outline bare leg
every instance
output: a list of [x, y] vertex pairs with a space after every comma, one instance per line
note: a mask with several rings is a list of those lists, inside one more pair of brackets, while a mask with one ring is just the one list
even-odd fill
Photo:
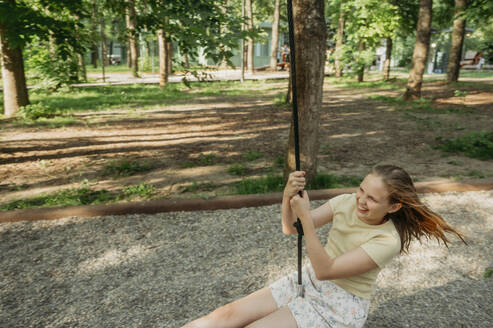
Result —
[[265, 287], [245, 297], [223, 306], [209, 314], [193, 321], [182, 327], [183, 328], [229, 328], [244, 327], [249, 324], [271, 314], [277, 310], [277, 306], [269, 288]]
[[298, 328], [296, 321], [288, 307], [282, 307], [276, 311], [254, 322], [246, 327], [245, 328]]

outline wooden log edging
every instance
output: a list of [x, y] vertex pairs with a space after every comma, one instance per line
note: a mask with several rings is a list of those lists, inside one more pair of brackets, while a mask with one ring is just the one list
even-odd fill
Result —
[[[25, 221], [51, 220], [75, 216], [88, 218], [93, 217], [112, 215], [139, 214], [153, 214], [166, 212], [212, 210], [265, 206], [282, 203], [282, 193], [270, 193], [268, 194], [238, 195], [221, 197], [210, 199], [170, 199], [141, 202], [135, 202], [79, 206], [38, 208], [32, 209], [8, 211], [0, 212], [0, 223]], [[415, 184], [418, 193], [445, 192], [459, 192], [489, 190], [493, 189], [493, 179], [476, 180], [457, 182], [443, 181], [419, 182]], [[312, 190], [308, 192], [311, 200], [318, 200], [329, 199], [341, 194], [355, 192], [356, 188], [333, 188], [335, 189]]]

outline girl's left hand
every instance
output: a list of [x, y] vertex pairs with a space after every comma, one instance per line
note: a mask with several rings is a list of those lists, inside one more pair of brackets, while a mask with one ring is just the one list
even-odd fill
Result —
[[303, 197], [300, 197], [298, 193], [290, 199], [290, 205], [293, 211], [299, 219], [303, 222], [303, 219], [306, 219], [310, 213], [310, 209], [309, 200], [308, 194], [306, 190], [303, 190]]

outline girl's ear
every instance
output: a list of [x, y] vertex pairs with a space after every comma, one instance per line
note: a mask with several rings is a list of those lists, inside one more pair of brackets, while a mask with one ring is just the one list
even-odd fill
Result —
[[389, 209], [388, 213], [394, 213], [401, 209], [402, 207], [402, 203], [394, 203], [393, 205], [392, 203], [390, 210]]

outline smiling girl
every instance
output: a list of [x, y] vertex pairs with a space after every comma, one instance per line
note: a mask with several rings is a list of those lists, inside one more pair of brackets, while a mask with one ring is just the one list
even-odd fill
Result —
[[[421, 203], [411, 178], [404, 169], [391, 165], [375, 166], [361, 183], [356, 193], [337, 196], [314, 210], [310, 210], [309, 199], [305, 187], [304, 171], [291, 172], [284, 191], [282, 207], [282, 231], [286, 234], [298, 234], [293, 225], [297, 218], [301, 220], [306, 240], [306, 247], [310, 263], [303, 268], [303, 280], [304, 297], [299, 297], [297, 291], [297, 271], [254, 293], [219, 308], [213, 312], [184, 326], [188, 328], [209, 327], [278, 327], [287, 328], [348, 327], [362, 327], [365, 323], [377, 276], [381, 269], [400, 253], [406, 253], [412, 239], [419, 239], [424, 236], [437, 238], [447, 244], [446, 232], [455, 234], [464, 242], [463, 236], [448, 224], [438, 215]], [[330, 222], [332, 225], [325, 248], [321, 243], [316, 233], [316, 229]]]

